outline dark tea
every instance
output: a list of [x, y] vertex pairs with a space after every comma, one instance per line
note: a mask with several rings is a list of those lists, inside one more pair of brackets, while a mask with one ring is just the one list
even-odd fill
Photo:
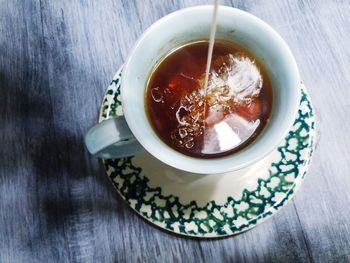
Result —
[[151, 125], [158, 136], [170, 147], [188, 156], [203, 158], [213, 158], [225, 156], [238, 151], [250, 144], [261, 132], [268, 122], [271, 113], [272, 103], [272, 89], [270, 80], [263, 66], [253, 55], [243, 48], [230, 42], [216, 40], [214, 47], [210, 73], [207, 88], [204, 88], [205, 71], [209, 41], [193, 42], [182, 46], [172, 51], [155, 66], [148, 81], [145, 99], [146, 111]]

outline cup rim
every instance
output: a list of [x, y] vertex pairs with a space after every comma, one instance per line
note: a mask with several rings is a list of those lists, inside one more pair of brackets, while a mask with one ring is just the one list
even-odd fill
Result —
[[[279, 42], [279, 47], [285, 52], [283, 56], [287, 56], [294, 78], [298, 84], [297, 90], [294, 95], [298, 97], [297, 101], [293, 107], [294, 116], [287, 116], [289, 124], [284, 126], [278, 139], [274, 140], [266, 149], [239, 164], [230, 165], [230, 160], [234, 163], [235, 154], [217, 158], [208, 159], [191, 157], [183, 154], [175, 150], [166, 144], [157, 136], [157, 140], [144, 140], [143, 132], [138, 129], [138, 124], [133, 122], [130, 110], [131, 105], [127, 103], [124, 90], [127, 85], [126, 78], [122, 76], [121, 84], [124, 89], [121, 90], [121, 97], [123, 104], [123, 109], [124, 115], [129, 126], [134, 135], [141, 144], [148, 152], [161, 161], [178, 169], [193, 173], [208, 174], [222, 173], [241, 169], [253, 164], [262, 159], [275, 149], [287, 134], [292, 126], [297, 114], [300, 98], [300, 84], [301, 84], [299, 72], [295, 59], [289, 47], [279, 34], [269, 25], [259, 18], [245, 11], [232, 7], [220, 5], [220, 10], [225, 10], [229, 12], [234, 12], [239, 16], [244, 16], [255, 22], [256, 26], [262, 27], [274, 36], [275, 42]], [[124, 66], [123, 72], [123, 76], [129, 76], [130, 67], [134, 59], [133, 55], [137, 49], [139, 49], [147, 35], [158, 27], [162, 23], [186, 12], [198, 11], [212, 8], [212, 5], [201, 5], [181, 9], [171, 13], [159, 19], [144, 31], [131, 50]], [[174, 151], [178, 158], [174, 160]], [[224, 166], [222, 160], [226, 160]], [[149, 125], [151, 130], [151, 125]]]

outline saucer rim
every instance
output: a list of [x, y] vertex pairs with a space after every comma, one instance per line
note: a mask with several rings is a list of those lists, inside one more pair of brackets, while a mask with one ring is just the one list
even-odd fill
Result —
[[[288, 205], [298, 191], [304, 180], [311, 163], [313, 153], [314, 153], [317, 140], [317, 136], [314, 112], [314, 108], [309, 95], [305, 86], [302, 84], [301, 90], [303, 90], [307, 97], [313, 115], [309, 118], [313, 118], [313, 126], [309, 132], [310, 139], [309, 152], [306, 157], [305, 162], [303, 165], [303, 170], [297, 176], [287, 192], [284, 192], [282, 198], [276, 202], [267, 210], [258, 215], [255, 223], [248, 223], [248, 226], [241, 230], [236, 230], [235, 232], [224, 234], [219, 234], [216, 232], [208, 232], [204, 234], [199, 233], [195, 234], [184, 233], [179, 231], [172, 230], [162, 225], [157, 221], [153, 221], [152, 218], [147, 217], [130, 205], [124, 195], [119, 191], [110, 175], [107, 173], [106, 166], [106, 159], [102, 159], [107, 175], [117, 192], [130, 209], [136, 212], [139, 216], [158, 228], [167, 232], [184, 237], [207, 239], [219, 239], [239, 234], [249, 230], [263, 223], [279, 212], [283, 208]], [[118, 70], [110, 84], [107, 88], [100, 107], [99, 116], [99, 122], [106, 118], [102, 117], [104, 109], [103, 106], [106, 99], [107, 93], [111, 85], [114, 83], [120, 78], [123, 66], [121, 66]], [[110, 105], [109, 103], [107, 112], [110, 112]]]

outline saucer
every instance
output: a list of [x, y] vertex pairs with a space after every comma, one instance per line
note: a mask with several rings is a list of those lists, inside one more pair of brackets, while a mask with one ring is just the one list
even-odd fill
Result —
[[[283, 208], [294, 195], [300, 186], [308, 169], [315, 144], [315, 123], [313, 107], [306, 89], [302, 86], [302, 94], [297, 118], [288, 134], [278, 147], [265, 158], [251, 166], [238, 171], [220, 174], [205, 175], [188, 173], [169, 166], [159, 161], [151, 155], [145, 152], [132, 157], [117, 159], [103, 159], [104, 164], [107, 174], [117, 191], [130, 207], [142, 217], [161, 228], [182, 235], [200, 237], [219, 237], [233, 235], [249, 229], [269, 218]], [[99, 118], [99, 122], [110, 117], [123, 115], [120, 97], [120, 89], [121, 67], [108, 87], [101, 106]]]

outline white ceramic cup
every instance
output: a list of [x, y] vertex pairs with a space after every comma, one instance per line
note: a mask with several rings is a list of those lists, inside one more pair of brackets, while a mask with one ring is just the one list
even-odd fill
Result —
[[144, 32], [131, 51], [123, 69], [121, 85], [121, 97], [125, 119], [121, 117], [113, 118], [96, 125], [88, 132], [85, 138], [86, 146], [91, 153], [104, 158], [116, 158], [135, 154], [143, 148], [161, 161], [169, 165], [189, 172], [206, 174], [227, 172], [237, 170], [248, 166], [260, 160], [278, 146], [278, 145], [287, 134], [295, 119], [300, 100], [300, 78], [296, 62], [290, 50], [284, 40], [267, 24], [253, 15], [235, 8], [219, 6], [218, 14], [216, 38], [235, 42], [245, 47], [257, 57], [265, 67], [271, 80], [273, 91], [273, 105], [270, 121], [255, 141], [240, 151], [224, 157], [209, 159], [194, 158], [183, 154], [173, 149], [166, 144], [157, 136], [148, 120], [145, 110], [145, 99], [146, 84], [154, 65], [171, 50], [184, 44], [198, 40], [208, 39], [212, 20], [213, 6], [197, 6], [177, 11], [166, 16], [157, 21]]

